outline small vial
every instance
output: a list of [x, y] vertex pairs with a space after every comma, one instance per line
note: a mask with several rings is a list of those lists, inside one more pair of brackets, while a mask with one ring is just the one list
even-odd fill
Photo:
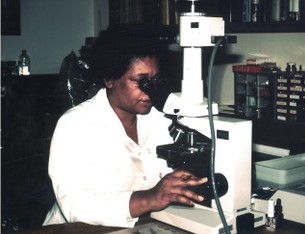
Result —
[[296, 63], [294, 62], [288, 62], [286, 68], [286, 72], [289, 73], [295, 73], [296, 71]]
[[290, 0], [289, 3], [289, 20], [292, 21], [298, 21], [299, 19], [299, 0]]
[[283, 223], [284, 217], [282, 212], [283, 208], [281, 203], [281, 199], [277, 199], [276, 202], [276, 204], [274, 208], [274, 216], [276, 224], [276, 227], [277, 229], [282, 227], [283, 225]]
[[267, 216], [266, 229], [269, 231], [275, 231], [276, 229], [276, 224], [274, 216], [274, 201], [275, 200], [272, 199], [268, 200], [268, 212]]
[[252, 0], [251, 11], [251, 21], [254, 22], [258, 22], [259, 20], [259, 0]]

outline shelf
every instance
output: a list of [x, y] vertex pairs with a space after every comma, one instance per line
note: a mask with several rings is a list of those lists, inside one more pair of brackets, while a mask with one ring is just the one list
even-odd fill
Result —
[[[243, 16], [243, 0], [216, 1], [214, 0], [205, 0], [200, 3], [196, 1], [196, 10], [205, 12], [208, 15], [221, 16], [227, 22], [225, 26], [226, 33], [296, 33], [305, 32], [305, 19], [304, 12], [300, 11], [300, 21], [281, 21], [277, 22], [271, 21], [272, 17], [271, 16], [272, 12], [269, 12], [271, 6], [265, 6], [268, 12], [264, 12], [264, 18], [268, 22], [242, 22]], [[177, 27], [176, 23], [179, 21], [178, 16], [180, 12], [189, 12], [190, 8], [190, 3], [180, 4], [173, 0], [168, 0], [169, 5], [168, 6], [160, 4], [160, 0], [153, 0], [141, 3], [137, 1], [128, 1], [128, 8], [120, 0], [112, 0], [110, 8], [110, 25], [115, 24], [120, 24], [124, 23], [127, 24], [133, 23], [151, 25], [159, 25], [166, 22], [173, 27]], [[300, 10], [303, 9], [304, 5], [300, 5]]]
[[[266, 33], [305, 33], [305, 22], [271, 22], [269, 23], [226, 23], [225, 28], [225, 33]], [[159, 35], [163, 35], [161, 40], [175, 40], [175, 38], [179, 32], [179, 25], [169, 25], [147, 24], [120, 24], [119, 23], [120, 27], [133, 28], [142, 28], [147, 29], [147, 34], [154, 36]], [[116, 25], [111, 25], [114, 26]]]
[[269, 23], [263, 22], [258, 22], [256, 23], [226, 23], [226, 33], [290, 33], [305, 32], [305, 22], [267, 22]]

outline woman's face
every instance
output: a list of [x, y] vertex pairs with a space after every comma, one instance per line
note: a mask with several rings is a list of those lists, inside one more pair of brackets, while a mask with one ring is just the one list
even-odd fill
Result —
[[157, 61], [155, 57], [145, 57], [140, 59], [135, 59], [132, 63], [129, 70], [118, 80], [111, 80], [106, 82], [107, 91], [109, 100], [112, 107], [117, 110], [134, 114], [147, 114], [151, 111], [152, 104], [149, 96], [140, 90], [138, 83], [141, 78], [145, 77], [149, 79], [153, 79], [159, 71]]

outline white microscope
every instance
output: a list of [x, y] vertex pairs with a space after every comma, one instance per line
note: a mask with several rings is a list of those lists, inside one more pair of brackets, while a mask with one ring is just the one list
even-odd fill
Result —
[[[214, 115], [213, 120], [215, 132], [215, 149], [211, 147], [212, 138], [211, 123], [208, 117], [208, 99], [204, 98], [202, 74], [202, 47], [215, 46], [211, 39], [225, 38], [223, 18], [217, 17], [209, 17], [199, 12], [195, 12], [195, 0], [191, 4], [191, 12], [182, 13], [180, 17], [180, 45], [183, 49], [183, 76], [181, 93], [174, 93], [170, 94], [163, 108], [164, 113], [177, 117], [171, 134], [176, 140], [175, 144], [157, 147], [157, 152], [160, 157], [168, 161], [168, 165], [174, 168], [193, 160], [188, 158], [193, 155], [197, 166], [198, 155], [203, 158], [204, 163], [211, 161], [210, 157], [207, 152], [211, 152], [211, 148], [215, 152], [214, 169], [216, 173], [224, 176], [224, 190], [220, 197], [217, 204], [216, 199], [212, 199], [210, 205], [196, 204], [194, 208], [176, 205], [172, 205], [161, 211], [152, 213], [151, 217], [157, 220], [194, 233], [242, 233], [246, 230], [250, 230], [265, 223], [264, 215], [252, 213], [250, 208], [251, 202], [251, 177], [252, 125], [251, 121], [218, 116], [218, 105], [214, 102], [210, 108]], [[217, 181], [216, 190], [218, 185]]]

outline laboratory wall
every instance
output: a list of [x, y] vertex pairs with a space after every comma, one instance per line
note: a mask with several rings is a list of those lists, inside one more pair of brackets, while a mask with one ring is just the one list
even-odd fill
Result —
[[108, 24], [108, 0], [20, 0], [21, 28], [21, 35], [15, 36], [1, 36], [1, 61], [17, 60], [21, 50], [26, 49], [30, 55], [31, 59], [31, 74], [43, 74], [58, 73], [63, 58], [72, 50], [76, 52], [85, 44], [85, 38], [96, 36], [98, 29], [106, 28]]
[[[86, 37], [92, 37], [97, 35], [98, 31], [107, 27], [109, 23], [109, 9], [108, 11], [109, 0], [21, 0], [21, 35], [17, 36], [1, 36], [1, 61], [17, 60], [22, 49], [26, 49], [31, 57], [31, 70], [32, 74], [43, 74], [58, 73], [60, 68], [61, 63], [64, 57], [73, 50], [77, 53], [80, 48], [85, 44]], [[247, 58], [252, 58], [254, 54], [260, 54], [268, 57], [284, 70], [287, 62], [294, 62], [298, 65], [302, 65], [305, 70], [305, 33], [243, 33], [241, 34], [233, 34], [237, 36], [237, 43], [228, 45], [220, 51], [214, 71], [212, 96], [214, 101], [222, 105], [234, 103], [234, 75], [232, 71], [232, 65], [245, 63]], [[203, 56], [209, 56], [209, 54], [203, 54]]]

